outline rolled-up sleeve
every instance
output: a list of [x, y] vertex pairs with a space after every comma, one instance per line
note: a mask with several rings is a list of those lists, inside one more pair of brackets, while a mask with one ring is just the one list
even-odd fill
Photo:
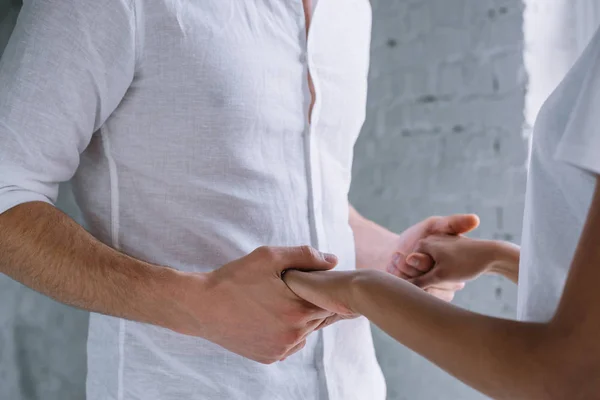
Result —
[[25, 0], [14, 31], [0, 60], [0, 213], [22, 203], [34, 201], [56, 202], [59, 183], [70, 180], [77, 169], [81, 155], [93, 136], [121, 102], [132, 82], [137, 58], [135, 9], [130, 0]]

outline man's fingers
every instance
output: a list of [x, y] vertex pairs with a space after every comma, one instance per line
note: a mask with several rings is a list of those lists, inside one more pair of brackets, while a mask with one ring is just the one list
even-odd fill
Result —
[[332, 316], [333, 314], [332, 312], [319, 307], [311, 303], [304, 299], [300, 299], [306, 301], [306, 309], [308, 316], [305, 320], [310, 324], [315, 322], [313, 321], [322, 321], [327, 318]]
[[476, 229], [479, 225], [480, 221], [478, 216], [474, 214], [459, 214], [443, 217], [437, 217], [431, 228], [431, 234], [444, 234], [455, 235], [464, 234]]
[[434, 269], [420, 276], [413, 278], [408, 279], [408, 283], [409, 282], [420, 288], [425, 289], [435, 286], [439, 281], [439, 279], [436, 274]]
[[288, 269], [297, 269], [305, 271], [312, 271], [329, 270], [335, 267], [338, 261], [337, 257], [332, 254], [319, 252], [319, 251], [310, 246], [298, 246], [296, 247], [284, 247], [274, 248], [275, 256], [280, 262], [280, 267], [282, 271]]
[[350, 315], [344, 315], [334, 314], [334, 315], [330, 317], [325, 319], [315, 330], [316, 331], [320, 330], [337, 322], [343, 320], [353, 319], [359, 317], [359, 315], [358, 314]]
[[320, 330], [335, 323], [336, 322], [341, 320], [342, 318], [338, 315], [336, 314], [322, 321], [320, 325], [315, 328], [315, 332], [316, 331]]
[[336, 314], [332, 316], [327, 318], [320, 323], [315, 329], [315, 331], [318, 331], [343, 319], [340, 315]]
[[389, 264], [387, 268], [387, 272], [393, 275], [402, 279], [407, 280], [411, 278], [412, 277], [408, 275], [403, 272], [397, 267], [393, 264]]
[[304, 348], [306, 344], [306, 340], [302, 340], [301, 342], [297, 344], [288, 351], [280, 361], [284, 361], [287, 358], [298, 352]]

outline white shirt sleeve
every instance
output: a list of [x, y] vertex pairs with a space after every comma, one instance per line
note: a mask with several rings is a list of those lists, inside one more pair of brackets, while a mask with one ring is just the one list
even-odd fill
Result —
[[600, 174], [600, 46], [593, 46], [586, 50], [596, 52], [586, 59], [591, 63], [586, 68], [582, 70], [585, 75], [582, 86], [575, 92], [562, 94], [568, 96], [573, 96], [573, 106], [571, 110], [565, 109], [564, 112], [570, 112], [565, 130], [559, 142], [555, 155], [557, 159], [566, 162], [591, 173]]
[[22, 203], [33, 201], [56, 202], [59, 183], [71, 179], [79, 165], [80, 155], [88, 145], [94, 132], [98, 130], [122, 100], [132, 81], [136, 62], [135, 12], [129, 0], [25, 0], [14, 31], [0, 60], [0, 213]]

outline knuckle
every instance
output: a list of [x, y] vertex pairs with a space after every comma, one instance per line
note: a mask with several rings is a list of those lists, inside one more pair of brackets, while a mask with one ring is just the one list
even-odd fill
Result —
[[269, 254], [270, 254], [271, 250], [268, 246], [261, 246], [257, 248], [256, 248], [254, 252], [257, 255], [261, 257], [263, 257]]
[[304, 246], [300, 246], [299, 250], [302, 255], [308, 258], [318, 258], [318, 255], [316, 249], [308, 245], [302, 245]]
[[267, 260], [273, 260], [277, 259], [278, 255], [277, 249], [275, 247], [267, 246], [260, 246], [256, 251], [257, 255], [262, 259]]
[[302, 322], [306, 316], [305, 312], [302, 308], [296, 307], [290, 307], [282, 312], [280, 315], [282, 322], [288, 326], [293, 326], [298, 324]]
[[290, 347], [288, 346], [295, 344], [301, 340], [302, 340], [303, 336], [303, 331], [299, 329], [293, 329], [285, 333], [283, 339], [286, 347], [285, 351], [286, 350]]
[[431, 216], [426, 219], [426, 223], [428, 226], [432, 226], [439, 222], [440, 221], [442, 217], [438, 215], [433, 215], [435, 216]]

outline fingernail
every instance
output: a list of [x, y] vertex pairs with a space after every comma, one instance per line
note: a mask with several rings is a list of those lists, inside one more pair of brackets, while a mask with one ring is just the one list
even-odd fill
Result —
[[397, 268], [399, 263], [402, 256], [398, 253], [396, 253], [393, 255], [392, 262]]
[[415, 267], [415, 268], [419, 266], [420, 261], [415, 257], [413, 257], [409, 259], [408, 258], [407, 262], [410, 266]]
[[322, 253], [323, 258], [329, 263], [336, 263], [337, 261], [337, 256], [334, 255], [329, 253]]

